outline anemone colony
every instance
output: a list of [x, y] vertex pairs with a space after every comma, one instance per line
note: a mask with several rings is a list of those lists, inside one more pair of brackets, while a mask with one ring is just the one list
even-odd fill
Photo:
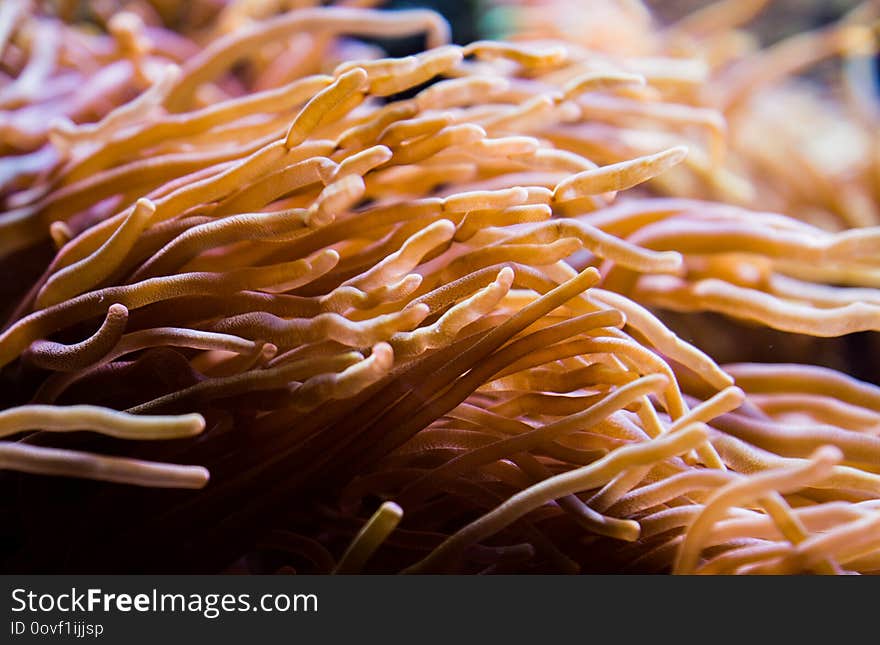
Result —
[[[0, 291], [6, 320], [0, 333], [0, 557], [5, 571], [118, 571], [847, 573], [880, 571], [880, 388], [811, 362], [805, 338], [880, 331], [880, 161], [876, 107], [858, 80], [874, 42], [875, 7], [862, 7], [839, 24], [759, 50], [739, 27], [763, 2], [721, 2], [662, 30], [633, 2], [596, 1], [589, 28], [563, 3], [549, 3], [511, 39], [450, 45], [447, 25], [437, 14], [277, 1], [76, 3], [4, 0], [0, 7]], [[700, 325], [707, 313], [743, 321], [732, 344], [748, 345], [750, 329], [771, 328], [798, 345], [804, 364], [719, 364], [662, 322], [671, 310]], [[824, 95], [787, 77], [821, 59], [840, 56], [853, 91], [846, 97]], [[424, 52], [388, 58], [375, 43], [423, 35]], [[819, 130], [797, 130], [799, 115]]]

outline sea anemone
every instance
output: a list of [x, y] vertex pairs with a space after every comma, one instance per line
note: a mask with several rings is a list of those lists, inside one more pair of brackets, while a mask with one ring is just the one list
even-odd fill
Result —
[[[0, 331], [2, 568], [16, 571], [559, 572], [846, 573], [880, 570], [880, 388], [824, 367], [773, 363], [721, 364], [663, 323], [665, 312], [730, 317], [789, 336], [834, 337], [880, 330], [880, 227], [823, 226], [762, 207], [758, 189], [745, 201], [725, 198], [725, 188], [756, 184], [725, 164], [729, 123], [719, 106], [686, 103], [705, 83], [696, 60], [655, 57], [657, 51], [588, 47], [565, 37], [449, 44], [449, 26], [434, 12], [333, 7], [291, 8], [282, 2], [197, 3], [182, 17], [161, 3], [132, 3], [106, 21], [10, 1], [0, 12], [1, 91], [15, 132], [0, 158], [0, 263], [8, 322]], [[122, 82], [86, 113], [70, 110], [98, 75], [117, 65]], [[425, 51], [386, 58], [375, 42], [424, 35]], [[103, 46], [101, 65], [90, 67], [72, 55], [83, 42]], [[34, 31], [53, 30], [53, 55], [36, 46]], [[868, 202], [877, 197], [874, 174], [856, 181]], [[732, 148], [743, 168], [754, 161]]]

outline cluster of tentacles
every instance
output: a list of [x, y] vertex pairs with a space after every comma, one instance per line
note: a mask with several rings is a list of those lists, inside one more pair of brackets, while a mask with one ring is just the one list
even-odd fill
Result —
[[[693, 154], [679, 170], [655, 182], [654, 188], [673, 195], [711, 199], [785, 213], [831, 230], [880, 224], [880, 158], [877, 151], [880, 111], [877, 104], [876, 28], [880, 7], [876, 0], [864, 2], [833, 23], [787, 36], [764, 47], [761, 41], [762, 22], [780, 24], [773, 30], [791, 34], [791, 25], [809, 16], [813, 3], [807, 2], [799, 12], [768, 0], [719, 0], [670, 24], [663, 24], [640, 2], [597, 0], [588, 12], [578, 11], [575, 0], [525, 0], [513, 9], [504, 2], [494, 11], [507, 17], [493, 20], [506, 26], [497, 33], [523, 42], [553, 39], [598, 55], [629, 56], [641, 59], [653, 74], [650, 91], [665, 100], [648, 115], [646, 104], [626, 97], [589, 97], [589, 106], [611, 122], [592, 128], [617, 145], [592, 150], [600, 161], [643, 146], [658, 145], [659, 137], [686, 134], [688, 129], [710, 141], [709, 158]], [[658, 121], [666, 126], [663, 136], [655, 132]], [[710, 160], [716, 165], [707, 173]]]
[[[880, 565], [880, 389], [829, 369], [791, 364], [719, 364], [665, 326], [653, 311], [714, 312], [793, 334], [825, 337], [880, 330], [880, 227], [828, 231], [785, 215], [702, 199], [658, 196], [670, 175], [716, 186], [735, 181], [723, 164], [726, 120], [718, 110], [675, 103], [669, 89], [695, 86], [694, 62], [585, 48], [566, 41], [448, 43], [448, 27], [436, 13], [342, 7], [289, 9], [278, 3], [232, 3], [191, 29], [171, 30], [160, 12], [126, 10], [109, 21], [101, 70], [119, 67], [127, 88], [147, 88], [126, 103], [102, 93], [101, 110], [76, 113], [52, 93], [74, 78], [99, 75], [72, 58], [84, 29], [11, 2], [0, 16], [2, 83], [12, 132], [40, 113], [46, 132], [19, 145], [14, 135], [0, 160], [0, 261], [9, 319], [0, 333], [0, 486], [0, 555], [4, 570], [406, 572], [660, 571], [718, 573], [874, 572]], [[425, 52], [385, 59], [370, 42], [424, 34]], [[49, 56], [31, 33], [49, 26], [63, 37]], [[628, 136], [618, 121], [625, 111], [656, 136]], [[198, 52], [176, 59], [172, 49]]]

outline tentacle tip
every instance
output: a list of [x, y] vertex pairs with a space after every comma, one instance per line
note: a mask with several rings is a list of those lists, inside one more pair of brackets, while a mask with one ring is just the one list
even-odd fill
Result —
[[632, 543], [638, 541], [641, 536], [641, 527], [638, 521], [634, 520], [624, 520], [621, 527], [621, 531], [618, 537], [623, 541]]
[[202, 433], [206, 427], [206, 421], [203, 415], [198, 413], [191, 413], [183, 416], [183, 420], [188, 424], [192, 431], [192, 435], [196, 435]]
[[735, 381], [732, 376], [723, 371], [717, 378], [712, 380], [717, 380], [716, 389], [720, 389], [734, 385]]
[[327, 185], [333, 181], [339, 169], [339, 164], [330, 159], [323, 157], [317, 159], [317, 171], [320, 181], [325, 185]]
[[388, 146], [384, 145], [377, 145], [372, 148], [373, 152], [376, 156], [377, 161], [380, 163], [385, 163], [391, 160], [393, 156], [393, 152]]
[[334, 249], [328, 249], [320, 252], [320, 258], [325, 261], [330, 262], [335, 266], [340, 260], [340, 255], [338, 251]]
[[813, 461], [832, 465], [839, 463], [844, 460], [844, 455], [839, 447], [829, 444], [818, 447], [809, 458]]
[[398, 521], [402, 518], [404, 513], [402, 507], [395, 502], [391, 501], [385, 501], [380, 507], [378, 512], [387, 517], [396, 518]]
[[415, 273], [411, 273], [406, 275], [402, 281], [404, 287], [408, 290], [413, 290], [418, 288], [422, 284], [423, 280], [423, 275]]
[[180, 77], [182, 73], [182, 69], [180, 65], [172, 62], [167, 64], [163, 67], [161, 72], [160, 81], [171, 83], [176, 82]]
[[602, 278], [601, 273], [598, 268], [590, 266], [592, 267], [588, 267], [581, 272], [580, 277], [593, 281], [593, 284], [597, 284]]
[[278, 352], [278, 348], [275, 344], [266, 342], [263, 346], [261, 350], [261, 354], [264, 361], [268, 361], [272, 359], [276, 356]]
[[687, 268], [684, 257], [681, 253], [674, 251], [665, 251], [661, 253], [662, 263], [667, 272], [672, 275], [680, 277], [683, 277], [687, 275]]
[[[706, 423], [694, 423], [682, 430], [680, 435], [686, 439], [688, 444], [693, 444], [694, 447], [699, 443], [708, 439], [711, 429]], [[689, 451], [692, 448], [688, 448]]]
[[680, 145], [668, 149], [659, 154], [666, 159], [670, 166], [679, 164], [686, 159], [689, 153], [689, 147], [684, 145]]
[[355, 91], [365, 90], [369, 80], [369, 74], [363, 67], [354, 67], [337, 77], [337, 81], [347, 82], [345, 83], [351, 82]]
[[456, 225], [452, 221], [445, 219], [440, 219], [432, 227], [446, 240], [450, 239], [455, 235]]
[[424, 303], [419, 303], [411, 307], [407, 307], [404, 311], [410, 312], [410, 315], [415, 324], [421, 323], [430, 313], [430, 307]]
[[211, 478], [210, 471], [206, 468], [198, 466], [200, 467], [192, 467], [192, 473], [193, 475], [190, 487], [194, 489], [201, 489], [207, 486]]
[[154, 202], [148, 198], [144, 197], [137, 200], [136, 205], [136, 209], [141, 211], [145, 211], [151, 214], [156, 211], [156, 206]]
[[387, 370], [392, 367], [394, 360], [394, 353], [391, 345], [387, 342], [383, 341], [376, 344], [371, 348], [371, 358], [374, 357], [378, 367], [383, 370]]
[[305, 216], [305, 223], [308, 228], [315, 229], [323, 228], [332, 224], [335, 220], [335, 215], [327, 210], [314, 207], [310, 207]]
[[512, 267], [508, 266], [504, 266], [499, 272], [495, 281], [503, 285], [507, 288], [510, 288], [512, 285], [515, 277], [515, 273]]

